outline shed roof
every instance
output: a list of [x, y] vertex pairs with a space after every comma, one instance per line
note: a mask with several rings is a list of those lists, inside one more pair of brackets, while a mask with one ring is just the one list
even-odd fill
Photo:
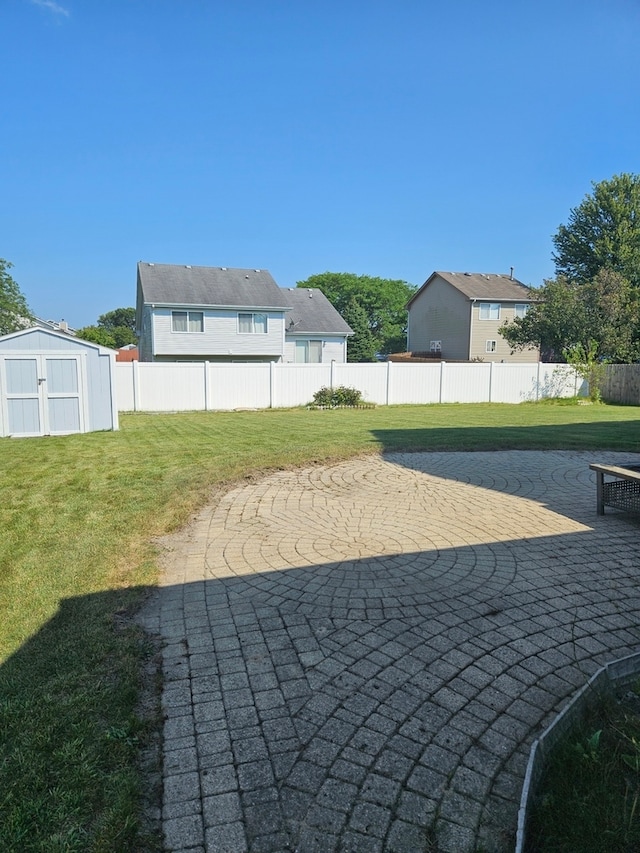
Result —
[[93, 349], [102, 354], [116, 354], [114, 350], [76, 336], [37, 326], [29, 327], [0, 337], [0, 349], [4, 343], [10, 344], [16, 341], [23, 343], [25, 349], [35, 343], [37, 350], [47, 350], [47, 340], [56, 341], [55, 348], [59, 350], [62, 342], [69, 351], [79, 348]]
[[436, 276], [442, 279], [465, 295], [468, 299], [493, 300], [503, 302], [513, 301], [511, 302], [527, 301], [531, 299], [530, 288], [508, 274], [455, 272], [435, 271], [409, 301], [408, 306], [426, 289]]
[[143, 303], [148, 304], [260, 308], [287, 309], [287, 302], [284, 293], [267, 270], [160, 264], [138, 262], [138, 280]]
[[292, 288], [283, 291], [287, 302], [290, 306], [285, 316], [286, 323], [285, 327], [286, 331], [297, 334], [353, 335], [353, 331], [335, 308], [329, 301], [322, 291], [316, 288]]

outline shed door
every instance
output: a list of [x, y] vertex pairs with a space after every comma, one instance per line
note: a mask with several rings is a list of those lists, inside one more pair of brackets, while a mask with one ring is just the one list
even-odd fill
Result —
[[84, 415], [81, 394], [81, 374], [80, 356], [52, 355], [6, 356], [2, 357], [0, 365], [3, 369], [3, 380], [0, 384], [5, 390], [5, 406], [8, 434], [16, 436], [59, 435], [85, 431]]

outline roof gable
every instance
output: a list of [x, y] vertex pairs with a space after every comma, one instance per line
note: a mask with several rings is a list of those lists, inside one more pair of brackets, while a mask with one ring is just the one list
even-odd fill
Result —
[[139, 296], [144, 304], [156, 304], [178, 306], [186, 305], [200, 306], [262, 308], [285, 310], [287, 303], [282, 290], [266, 270], [159, 264], [138, 262]]
[[307, 333], [344, 336], [354, 334], [352, 330], [321, 290], [314, 288], [291, 288], [283, 291], [286, 300], [290, 306], [285, 316], [285, 331], [297, 334]]
[[531, 299], [530, 289], [521, 282], [506, 274], [453, 272], [435, 271], [411, 299], [407, 307], [438, 277], [460, 292], [470, 300], [489, 300], [503, 302], [512, 302], [527, 301]]
[[56, 331], [38, 326], [34, 326], [29, 328], [16, 331], [0, 337], [0, 343], [31, 338], [38, 342], [40, 348], [45, 349], [44, 341], [51, 339], [64, 342], [69, 351], [79, 348], [93, 349], [103, 354], [108, 354], [115, 353], [115, 350], [103, 346], [87, 340], [61, 332]]

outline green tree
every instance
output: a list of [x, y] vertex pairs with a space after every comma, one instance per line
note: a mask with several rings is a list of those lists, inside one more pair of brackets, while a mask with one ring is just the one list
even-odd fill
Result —
[[406, 304], [416, 290], [414, 286], [400, 280], [393, 280], [349, 273], [338, 273], [326, 272], [321, 274], [313, 275], [306, 280], [297, 283], [297, 287], [312, 287], [319, 288], [342, 316], [353, 298], [365, 312], [370, 330], [374, 340], [375, 351], [384, 354], [406, 350], [407, 315]]
[[555, 251], [553, 255], [557, 273], [570, 281], [582, 284], [593, 281], [600, 270], [606, 269], [619, 273], [634, 287], [640, 288], [640, 175], [623, 173], [597, 183], [592, 183], [593, 193], [587, 195], [579, 205], [571, 210], [568, 224], [560, 226], [553, 240]]
[[376, 346], [374, 338], [369, 326], [368, 318], [366, 312], [353, 296], [349, 301], [342, 313], [344, 319], [355, 333], [347, 340], [347, 362], [371, 362], [375, 360]]
[[9, 272], [14, 264], [0, 257], [0, 335], [6, 335], [29, 326], [33, 320], [33, 316], [19, 287]]
[[546, 281], [541, 288], [532, 290], [532, 304], [527, 314], [502, 326], [499, 332], [515, 350], [533, 345], [540, 346], [542, 361], [565, 361], [567, 352], [580, 345], [587, 353], [596, 346], [593, 358], [615, 362], [636, 361], [640, 356], [640, 304], [636, 290], [618, 273], [603, 269], [597, 273], [593, 280], [582, 284], [570, 281], [563, 277]]
[[107, 331], [113, 338], [116, 348], [136, 343], [135, 325], [136, 311], [134, 307], [118, 308], [99, 316], [97, 326]]
[[109, 348], [118, 349], [114, 336], [109, 331], [102, 327], [96, 325], [92, 325], [76, 330], [77, 337]]
[[564, 353], [567, 363], [573, 366], [577, 373], [588, 382], [590, 400], [597, 403], [601, 402], [601, 388], [605, 373], [605, 362], [598, 358], [598, 341], [590, 340], [587, 346], [581, 343], [576, 344], [566, 349]]
[[126, 308], [118, 308], [99, 316], [97, 323], [100, 326], [109, 329], [120, 327], [126, 327], [135, 333], [136, 309], [131, 306]]
[[88, 326], [78, 330], [76, 336], [107, 347], [116, 349], [127, 345], [136, 343], [135, 326], [135, 308], [118, 308], [99, 316], [97, 324]]

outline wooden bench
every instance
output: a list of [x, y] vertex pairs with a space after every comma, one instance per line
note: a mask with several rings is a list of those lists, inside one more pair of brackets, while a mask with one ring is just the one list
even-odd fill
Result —
[[[603, 515], [605, 505], [629, 512], [640, 512], [640, 464], [634, 463], [619, 466], [605, 465], [594, 463], [588, 467], [596, 472], [597, 484], [597, 515]], [[605, 481], [605, 476], [613, 478]]]

